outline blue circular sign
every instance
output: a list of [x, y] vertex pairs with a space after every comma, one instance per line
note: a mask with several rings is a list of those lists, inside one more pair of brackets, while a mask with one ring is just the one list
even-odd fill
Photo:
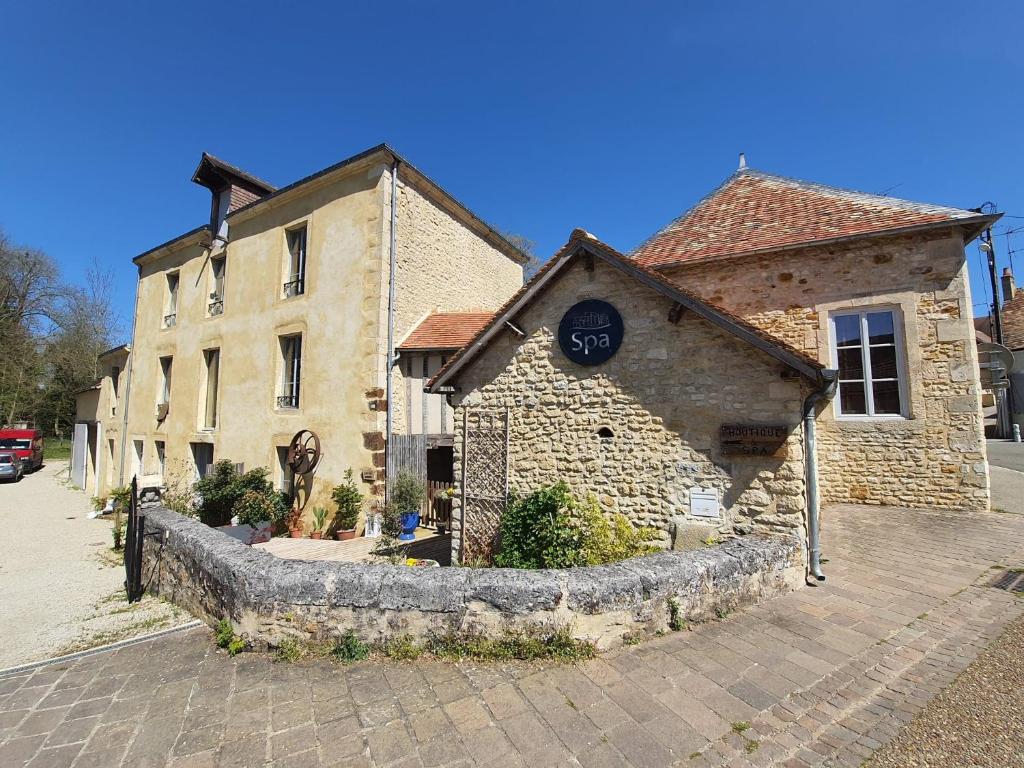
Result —
[[582, 365], [598, 365], [608, 360], [615, 354], [622, 342], [624, 333], [624, 327], [622, 319], [615, 307], [604, 301], [589, 298], [574, 305], [564, 315], [559, 325], [558, 336], [559, 344], [564, 354], [572, 361]]

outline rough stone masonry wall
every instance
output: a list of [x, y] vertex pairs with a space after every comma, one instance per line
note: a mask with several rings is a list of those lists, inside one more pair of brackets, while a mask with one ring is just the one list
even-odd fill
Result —
[[[802, 378], [783, 378], [783, 363], [686, 311], [676, 325], [667, 320], [673, 302], [597, 259], [592, 272], [578, 261], [514, 321], [526, 334], [525, 338], [505, 332], [459, 377], [455, 431], [456, 496], [453, 512], [453, 553], [458, 555], [462, 536], [460, 506], [464, 409], [494, 411], [510, 408], [509, 488], [522, 494], [565, 479], [577, 495], [594, 493], [606, 511], [623, 513], [635, 524], [654, 527], [660, 544], [668, 545], [671, 522], [707, 522], [728, 534], [753, 531], [802, 533], [805, 502], [800, 408], [809, 386]], [[590, 368], [568, 361], [557, 344], [557, 329], [564, 312], [583, 298], [598, 298], [612, 303], [623, 317], [625, 332], [621, 348], [608, 362]], [[718, 445], [721, 424], [778, 424], [790, 426], [787, 459], [722, 456]], [[690, 490], [695, 487], [718, 489], [722, 503], [721, 516], [714, 521], [689, 516]], [[597, 430], [607, 426], [615, 436], [601, 439]]]
[[[429, 312], [494, 311], [523, 285], [523, 268], [475, 231], [429, 199], [412, 183], [403, 179], [401, 169], [399, 175], [398, 203], [395, 337], [397, 345]], [[393, 368], [394, 422], [396, 432], [406, 433], [405, 379], [401, 364]], [[390, 216], [390, 198], [384, 203]]]
[[419, 641], [438, 634], [569, 627], [575, 637], [593, 642], [602, 650], [622, 643], [624, 637], [668, 629], [670, 599], [675, 601], [683, 621], [700, 621], [791, 589], [802, 581], [801, 542], [793, 537], [749, 536], [700, 551], [662, 553], [605, 566], [562, 570], [521, 571], [506, 569], [430, 568], [280, 559], [228, 537], [224, 533], [160, 507], [145, 509], [147, 536], [144, 543], [143, 576], [146, 589], [177, 604], [211, 624], [228, 617], [245, 638], [256, 647], [277, 646], [286, 638], [316, 642], [335, 640], [349, 628], [368, 641], [408, 635]]
[[938, 236], [881, 239], [855, 246], [829, 247], [695, 265], [670, 271], [669, 277], [830, 364], [829, 313], [837, 310], [875, 306], [897, 307], [904, 320], [909, 408], [907, 419], [837, 419], [831, 405], [819, 416], [819, 473], [824, 503], [861, 503], [982, 510], [989, 506], [989, 488], [967, 268], [960, 236], [946, 232]]

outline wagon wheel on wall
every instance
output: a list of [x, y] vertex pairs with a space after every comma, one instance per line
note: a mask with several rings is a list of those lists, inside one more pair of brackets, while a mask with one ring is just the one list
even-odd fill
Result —
[[318, 435], [314, 431], [304, 429], [298, 432], [292, 439], [288, 449], [287, 461], [294, 474], [298, 476], [309, 474], [315, 469], [321, 457], [321, 447]]

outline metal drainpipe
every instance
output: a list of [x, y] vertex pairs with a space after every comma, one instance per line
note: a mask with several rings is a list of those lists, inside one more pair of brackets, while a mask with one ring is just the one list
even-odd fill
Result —
[[121, 445], [118, 478], [118, 487], [124, 487], [124, 468], [127, 437], [128, 416], [130, 401], [132, 375], [134, 363], [134, 356], [136, 351], [135, 338], [142, 268], [140, 264], [138, 268], [138, 273], [133, 316], [129, 355], [127, 369], [125, 373], [125, 395], [123, 407]]
[[[393, 405], [392, 401], [393, 389], [394, 343], [395, 284], [396, 262], [397, 190], [398, 159], [393, 157], [391, 175], [390, 255], [389, 270], [387, 347], [386, 394], [385, 473], [387, 465], [387, 458], [390, 454], [391, 448], [391, 443], [390, 439], [393, 427]], [[387, 478], [385, 478], [385, 504], [389, 495]]]
[[805, 400], [803, 406], [803, 423], [804, 429], [807, 514], [808, 562], [809, 573], [818, 581], [824, 581], [825, 577], [821, 570], [820, 559], [820, 536], [817, 459], [816, 454], [816, 417], [815, 410], [818, 403], [831, 398], [835, 393], [838, 382], [838, 371], [827, 370], [823, 372], [824, 379], [823, 386], [810, 394]]

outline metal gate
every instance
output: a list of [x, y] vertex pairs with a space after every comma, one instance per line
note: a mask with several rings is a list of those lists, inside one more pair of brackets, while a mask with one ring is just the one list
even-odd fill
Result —
[[474, 411], [466, 409], [463, 416], [461, 554], [463, 563], [478, 559], [491, 560], [497, 544], [501, 517], [505, 510], [508, 491], [509, 410], [497, 411]]
[[129, 604], [139, 601], [143, 595], [142, 578], [142, 557], [145, 526], [145, 516], [139, 513], [137, 478], [133, 477], [130, 488], [131, 492], [124, 545], [124, 562], [126, 575], [125, 586]]

